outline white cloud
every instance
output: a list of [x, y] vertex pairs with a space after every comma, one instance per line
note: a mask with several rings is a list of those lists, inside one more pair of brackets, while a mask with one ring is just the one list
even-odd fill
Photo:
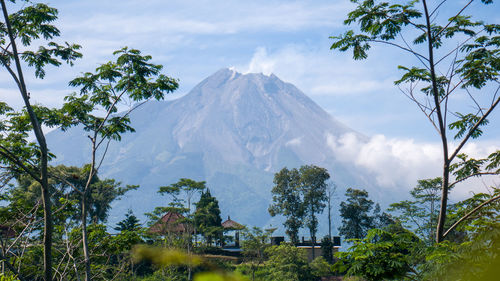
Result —
[[[382, 135], [377, 135], [372, 137], [367, 141], [361, 140], [354, 134], [349, 133], [337, 138], [331, 135], [327, 135], [327, 142], [339, 161], [350, 163], [366, 171], [375, 178], [377, 184], [382, 187], [398, 189], [403, 188], [409, 189], [414, 187], [418, 179], [440, 177], [442, 172], [441, 148], [438, 143], [431, 143], [417, 142], [411, 139], [406, 139], [388, 138]], [[460, 186], [456, 187], [453, 193], [458, 198], [463, 198], [472, 191], [479, 192], [485, 192], [485, 186], [494, 183], [498, 178], [488, 179], [476, 179]], [[485, 157], [494, 151], [500, 149], [499, 145], [484, 143], [470, 143], [463, 148], [463, 152], [472, 157]]]
[[[342, 24], [341, 20], [351, 4], [347, 2], [335, 2], [327, 1], [319, 2], [303, 1], [299, 2], [279, 1], [210, 1], [199, 0], [193, 1], [148, 1], [148, 3], [133, 1], [121, 1], [119, 8], [113, 3], [112, 7], [106, 8], [106, 3], [100, 3], [102, 9], [92, 9], [91, 13], [85, 10], [76, 12], [74, 8], [68, 5], [68, 15], [63, 15], [67, 23], [66, 30], [79, 30], [85, 29], [90, 32], [107, 33], [132, 34], [156, 33], [161, 35], [185, 33], [196, 34], [231, 34], [240, 32], [265, 30], [290, 31], [320, 26], [338, 26]], [[85, 20], [75, 21], [73, 16], [86, 16]], [[90, 7], [92, 1], [88, 1]]]
[[301, 145], [302, 141], [302, 137], [297, 137], [299, 138], [295, 138], [290, 140], [285, 143], [285, 146], [297, 146]]
[[325, 48], [317, 49], [308, 48], [306, 45], [301, 44], [299, 45], [289, 45], [277, 50], [270, 52], [264, 47], [257, 47], [250, 61], [247, 65], [239, 66], [238, 69], [245, 73], [260, 72], [267, 75], [273, 73], [284, 80], [289, 81], [296, 85], [301, 89], [306, 90], [308, 95], [315, 96], [327, 96], [352, 95], [377, 92], [397, 91], [393, 84], [393, 79], [387, 75], [381, 79], [380, 74], [382, 72], [375, 68], [360, 68], [358, 63], [354, 61], [348, 56], [342, 55], [338, 56], [334, 56], [331, 51]]

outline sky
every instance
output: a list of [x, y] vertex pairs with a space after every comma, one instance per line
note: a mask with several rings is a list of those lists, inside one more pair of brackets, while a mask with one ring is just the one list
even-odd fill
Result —
[[[279, 0], [257, 0], [247, 1], [223, 0], [153, 0], [145, 1], [123, 0], [119, 1], [99, 0], [50, 0], [48, 4], [59, 9], [59, 20], [55, 23], [61, 31], [60, 43], [66, 41], [82, 45], [83, 58], [72, 67], [50, 68], [44, 80], [29, 79], [33, 100], [51, 106], [62, 104], [62, 97], [72, 91], [66, 83], [81, 72], [94, 70], [99, 64], [112, 59], [112, 52], [125, 46], [138, 49], [153, 56], [153, 62], [164, 65], [164, 73], [179, 79], [180, 89], [169, 98], [176, 98], [185, 94], [199, 82], [221, 68], [232, 67], [242, 73], [254, 72], [273, 73], [283, 80], [296, 86], [338, 120], [370, 138], [367, 144], [348, 136], [331, 141], [332, 149], [339, 151], [345, 159], [374, 172], [380, 182], [391, 185], [410, 185], [419, 178], [439, 175], [439, 139], [436, 132], [414, 103], [404, 96], [393, 82], [399, 78], [398, 65], [418, 65], [414, 58], [396, 49], [378, 45], [370, 49], [368, 60], [354, 61], [351, 54], [329, 50], [333, 40], [328, 37], [342, 34], [347, 28], [342, 24], [347, 14], [354, 6], [348, 0], [305, 0], [301, 1]], [[483, 157], [500, 146], [500, 109], [490, 117], [490, 123], [480, 141], [466, 147], [466, 152]], [[498, 3], [485, 7], [479, 3], [474, 3], [465, 11], [490, 22], [499, 23]], [[20, 101], [9, 78], [3, 72], [0, 76], [0, 89], [6, 102], [19, 106]], [[459, 110], [470, 110], [466, 97], [459, 95], [453, 100]], [[447, 1], [457, 5], [465, 1]]]

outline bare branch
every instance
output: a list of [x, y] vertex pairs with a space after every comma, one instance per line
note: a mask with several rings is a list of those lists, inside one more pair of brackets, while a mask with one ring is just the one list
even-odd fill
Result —
[[436, 64], [437, 65], [446, 58], [454, 52], [458, 51], [458, 50], [470, 40], [477, 37], [477, 35], [483, 32], [485, 30], [483, 29], [482, 29], [473, 36], [471, 36], [467, 39], [465, 40], [456, 47], [457, 48], [452, 49], [452, 50], [437, 61]]
[[436, 39], [452, 22], [468, 7], [474, 0], [470, 0], [454, 17], [450, 19], [446, 26], [441, 29], [435, 36]]
[[457, 180], [449, 185], [450, 187], [450, 188], [459, 183], [464, 181], [468, 179], [476, 176], [493, 175], [499, 175], [498, 173], [494, 172], [479, 172], [467, 176], [459, 180]]
[[422, 55], [410, 49], [404, 47], [400, 45], [394, 43], [381, 40], [370, 40], [370, 41], [378, 43], [382, 43], [397, 47], [410, 53], [411, 53], [416, 56], [427, 61], [429, 61], [429, 59]]
[[431, 12], [430, 16], [432, 17], [434, 13], [438, 11], [441, 5], [445, 3], [447, 0], [442, 0], [444, 1], [440, 2], [441, 3], [437, 5], [435, 9]]
[[11, 161], [21, 169], [27, 173], [35, 180], [41, 184], [42, 184], [42, 181], [37, 174], [36, 174], [31, 170], [23, 163], [18, 159], [5, 147], [1, 145], [0, 146], [0, 154], [5, 157], [9, 159]]
[[443, 238], [445, 237], [455, 228], [463, 221], [467, 219], [476, 212], [486, 205], [487, 205], [499, 199], [500, 199], [500, 195], [497, 196], [492, 198], [484, 202], [472, 210], [456, 222], [443, 234]]
[[[500, 96], [491, 106], [488, 110], [475, 124], [469, 131], [465, 137], [463, 138], [461, 142], [450, 157], [447, 160], [451, 162], [456, 156], [457, 155], [474, 132], [480, 125], [488, 116], [500, 102]], [[498, 92], [498, 87], [497, 90]]]

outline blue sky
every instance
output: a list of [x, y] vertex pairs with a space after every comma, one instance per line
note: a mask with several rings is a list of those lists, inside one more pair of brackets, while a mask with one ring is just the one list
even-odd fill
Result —
[[[387, 47], [371, 49], [368, 61], [353, 61], [350, 54], [330, 51], [331, 40], [327, 37], [342, 33], [346, 28], [341, 24], [347, 13], [353, 6], [349, 1], [259, 1], [225, 1], [203, 0], [162, 1], [158, 0], [142, 1], [126, 0], [118, 2], [112, 1], [52, 1], [48, 3], [59, 9], [60, 19], [57, 23], [62, 32], [61, 40], [82, 44], [84, 57], [75, 67], [49, 73], [45, 81], [36, 81], [34, 86], [41, 93], [35, 97], [45, 103], [59, 103], [62, 95], [68, 91], [66, 85], [69, 80], [80, 72], [95, 68], [99, 63], [110, 59], [112, 51], [124, 46], [137, 48], [153, 56], [155, 62], [163, 64], [168, 74], [179, 79], [181, 86], [176, 95], [185, 94], [197, 83], [222, 67], [234, 67], [241, 72], [255, 72], [274, 73], [280, 78], [297, 86], [326, 110], [349, 126], [367, 135], [382, 134], [392, 137], [409, 137], [424, 141], [433, 141], [437, 137], [425, 118], [412, 102], [405, 98], [391, 82], [398, 78], [397, 64], [414, 64], [407, 55]], [[485, 10], [480, 4], [469, 8], [471, 12], [477, 10], [491, 18], [491, 5]], [[484, 139], [497, 139], [500, 133], [490, 133]], [[500, 113], [493, 117], [498, 120]]]
[[[182, 96], [203, 79], [223, 67], [232, 67], [241, 72], [254, 72], [273, 73], [283, 80], [294, 84], [333, 116], [352, 128], [369, 136], [378, 136], [373, 139], [374, 151], [381, 151], [379, 156], [374, 154], [370, 168], [376, 168], [382, 158], [389, 157], [391, 161], [407, 161], [400, 151], [415, 151], [415, 155], [425, 155], [422, 159], [415, 156], [415, 161], [424, 168], [429, 166], [424, 160], [432, 157], [430, 151], [439, 151], [438, 136], [419, 109], [394, 86], [393, 81], [398, 78], [397, 64], [411, 65], [416, 63], [411, 57], [388, 47], [376, 47], [371, 50], [369, 59], [364, 61], [353, 61], [350, 53], [341, 53], [328, 50], [332, 42], [328, 37], [345, 31], [342, 21], [353, 6], [349, 1], [306, 0], [302, 1], [274, 0], [231, 1], [201, 0], [101, 1], [51, 0], [49, 4], [59, 9], [60, 20], [56, 23], [62, 32], [60, 42], [66, 41], [82, 44], [84, 57], [73, 67], [63, 67], [49, 71], [45, 80], [30, 80], [33, 100], [55, 106], [62, 102], [62, 97], [71, 90], [66, 86], [68, 81], [83, 71], [93, 70], [97, 65], [110, 59], [113, 51], [124, 46], [133, 47], [153, 56], [155, 62], [164, 65], [166, 74], [179, 79], [181, 87], [173, 97]], [[471, 153], [485, 154], [496, 147], [500, 136], [500, 109], [490, 117], [490, 125], [480, 143], [471, 149]], [[498, 3], [485, 7], [479, 3], [473, 3], [467, 11], [495, 23], [499, 23]], [[4, 97], [10, 104], [19, 104], [20, 100], [12, 89], [8, 77], [0, 74], [0, 89], [5, 93]], [[366, 155], [347, 155], [366, 162]], [[463, 110], [463, 96], [455, 100]], [[425, 145], [433, 148], [423, 151]]]

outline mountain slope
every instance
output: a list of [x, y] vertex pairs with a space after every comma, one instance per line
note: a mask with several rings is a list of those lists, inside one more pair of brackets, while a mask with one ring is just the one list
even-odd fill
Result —
[[[186, 95], [176, 100], [145, 104], [132, 113], [131, 118], [136, 133], [125, 135], [120, 143], [111, 143], [101, 170], [101, 176], [115, 178], [127, 184], [138, 184], [142, 187], [115, 204], [110, 222], [120, 219], [125, 209], [131, 208], [137, 213], [149, 212], [156, 206], [165, 205], [168, 201], [156, 193], [159, 186], [172, 184], [182, 177], [206, 181], [213, 194], [219, 199], [222, 213], [230, 215], [241, 223], [261, 226], [268, 222], [267, 208], [270, 200], [273, 174], [285, 166], [296, 167], [305, 164], [314, 164], [328, 168], [335, 182], [344, 185], [370, 184], [351, 167], [336, 162], [334, 154], [327, 144], [327, 136], [340, 136], [346, 133], [357, 133], [335, 120], [293, 85], [282, 81], [274, 75], [268, 76], [261, 74], [243, 74], [227, 69], [222, 69], [201, 82]], [[80, 165], [89, 161], [89, 146], [84, 132], [76, 128], [66, 132], [54, 131], [48, 135], [50, 149], [58, 156], [56, 162], [68, 165]]]

